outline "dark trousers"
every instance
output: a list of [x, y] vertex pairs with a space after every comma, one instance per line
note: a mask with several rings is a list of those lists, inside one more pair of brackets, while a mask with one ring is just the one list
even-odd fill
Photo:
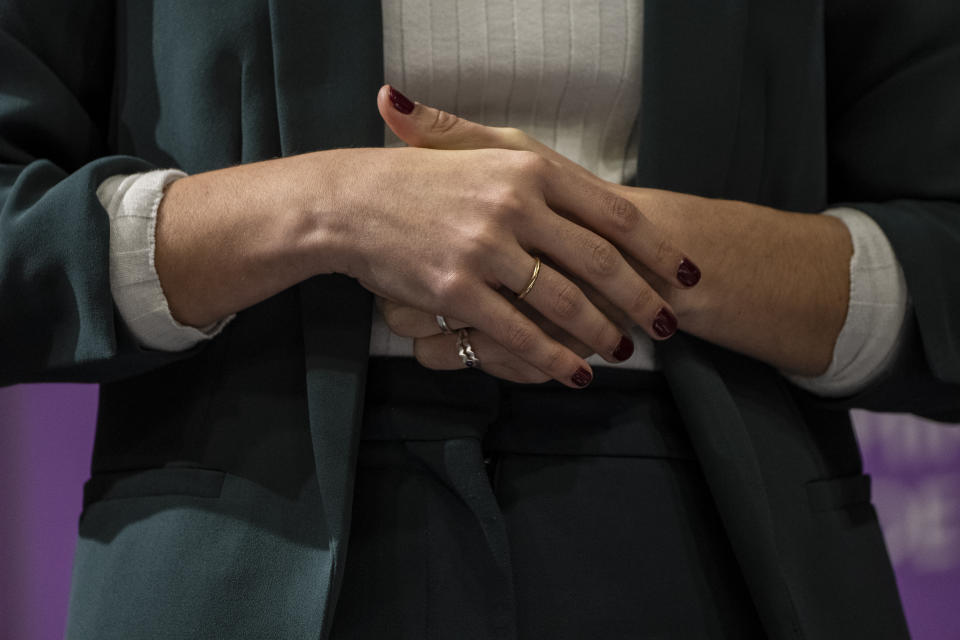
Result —
[[408, 359], [376, 358], [371, 363], [345, 580], [335, 617], [333, 638], [524, 638], [762, 638], [756, 614], [665, 383], [658, 373], [599, 369], [591, 388], [577, 392], [556, 384], [522, 385], [501, 382], [478, 371], [430, 372]]

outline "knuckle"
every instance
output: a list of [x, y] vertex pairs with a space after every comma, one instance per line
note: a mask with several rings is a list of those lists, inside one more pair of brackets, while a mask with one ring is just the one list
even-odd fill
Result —
[[436, 108], [433, 120], [430, 125], [430, 131], [435, 134], [440, 135], [448, 134], [452, 130], [459, 124], [460, 120], [458, 116]]
[[579, 313], [581, 306], [580, 293], [572, 283], [566, 282], [559, 287], [552, 302], [554, 312], [557, 318], [564, 320], [570, 319], [574, 317]]
[[633, 317], [639, 317], [646, 313], [650, 306], [652, 301], [652, 292], [646, 288], [640, 287], [633, 295], [630, 303], [630, 307], [628, 310]]
[[508, 183], [499, 188], [493, 197], [493, 209], [498, 214], [511, 217], [523, 212], [525, 208], [525, 201], [522, 188], [517, 184]]
[[660, 239], [656, 244], [656, 253], [655, 255], [657, 262], [665, 262], [673, 253], [673, 249], [671, 244], [666, 239]]
[[561, 347], [556, 347], [550, 349], [545, 356], [544, 361], [544, 365], [547, 371], [555, 372], [559, 372], [563, 370], [563, 363], [565, 359], [565, 352]]
[[532, 350], [536, 341], [536, 336], [527, 326], [516, 326], [509, 329], [506, 335], [506, 346], [508, 350], [517, 353], [526, 353]]
[[623, 198], [609, 192], [605, 192], [600, 203], [601, 211], [605, 217], [609, 220], [615, 230], [621, 233], [627, 233], [635, 230], [639, 223], [640, 213], [632, 204]]
[[599, 324], [596, 328], [594, 335], [594, 340], [593, 344], [598, 345], [607, 345], [607, 352], [612, 352], [618, 345], [620, 340], [620, 336], [619, 332], [615, 332], [611, 337], [608, 325], [604, 322]]
[[541, 175], [545, 175], [550, 167], [550, 161], [535, 152], [527, 150], [521, 150], [513, 153], [518, 170], [524, 174]]
[[520, 129], [513, 127], [503, 127], [499, 129], [500, 137], [506, 148], [517, 150], [525, 150], [529, 145], [529, 138], [526, 133]]
[[619, 261], [620, 255], [616, 248], [610, 243], [602, 239], [596, 241], [591, 252], [590, 268], [592, 272], [602, 276], [611, 276], [615, 271]]
[[451, 273], [438, 278], [434, 286], [434, 296], [444, 304], [437, 305], [444, 308], [451, 308], [453, 302], [467, 298], [470, 294], [471, 284], [470, 279], [465, 275], [458, 273]]
[[502, 252], [505, 245], [502, 235], [494, 225], [479, 225], [469, 234], [468, 243], [464, 248], [464, 252], [471, 264], [475, 264], [478, 262], [488, 261], [491, 255], [497, 255]]

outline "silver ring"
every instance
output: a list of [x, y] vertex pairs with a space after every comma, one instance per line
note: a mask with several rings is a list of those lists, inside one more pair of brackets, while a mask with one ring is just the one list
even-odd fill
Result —
[[458, 349], [458, 354], [465, 367], [480, 369], [480, 361], [469, 342], [469, 334], [468, 329], [464, 328], [459, 330], [457, 343]]
[[443, 334], [447, 334], [448, 335], [453, 333], [453, 331], [448, 325], [446, 320], [444, 316], [437, 314], [435, 317], [437, 323]]

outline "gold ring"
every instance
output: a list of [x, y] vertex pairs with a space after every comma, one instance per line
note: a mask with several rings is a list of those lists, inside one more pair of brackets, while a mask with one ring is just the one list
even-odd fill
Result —
[[522, 292], [518, 295], [518, 299], [521, 300], [525, 298], [530, 292], [536, 283], [539, 273], [541, 265], [541, 261], [540, 257], [535, 257], [535, 264], [530, 278], [528, 283]]

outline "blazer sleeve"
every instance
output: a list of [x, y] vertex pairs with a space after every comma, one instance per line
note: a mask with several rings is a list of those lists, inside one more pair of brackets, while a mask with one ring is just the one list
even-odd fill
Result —
[[862, 210], [877, 222], [888, 238], [902, 266], [912, 302], [897, 358], [882, 377], [854, 396], [822, 403], [884, 411], [906, 411], [941, 421], [960, 422], [960, 236], [960, 3], [941, 0], [872, 0], [828, 0], [826, 18], [826, 54], [830, 201]]
[[112, 83], [114, 22], [111, 2], [47, 2], [24, 0], [0, 2], [0, 187], [0, 385], [32, 381], [105, 381], [147, 370], [193, 353], [167, 354], [141, 349], [117, 316], [111, 295], [109, 277], [109, 218], [96, 196], [97, 186], [110, 175], [143, 172], [155, 168], [143, 159], [108, 154], [107, 135]]

